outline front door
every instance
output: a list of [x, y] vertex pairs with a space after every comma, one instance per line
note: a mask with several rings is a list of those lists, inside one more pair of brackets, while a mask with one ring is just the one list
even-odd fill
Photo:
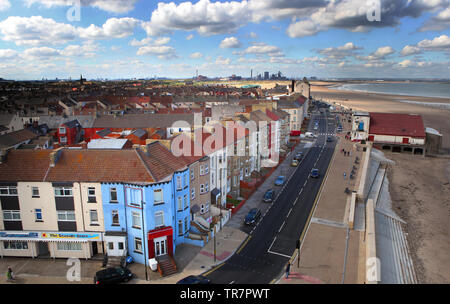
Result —
[[160, 237], [162, 238], [158, 238], [154, 239], [155, 251], [155, 257], [156, 257], [168, 254], [167, 253], [167, 237]]

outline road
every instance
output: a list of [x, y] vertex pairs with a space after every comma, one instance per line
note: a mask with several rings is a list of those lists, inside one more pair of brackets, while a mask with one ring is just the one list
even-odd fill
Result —
[[[248, 237], [234, 255], [220, 265], [205, 274], [214, 284], [267, 284], [278, 277], [283, 273], [287, 263], [295, 251], [296, 242], [301, 236], [307, 224], [326, 172], [329, 166], [336, 144], [335, 138], [332, 142], [326, 142], [327, 135], [320, 135], [334, 133], [334, 125], [327, 122], [335, 122], [334, 118], [329, 118], [323, 114], [313, 115], [312, 123], [315, 119], [319, 120], [319, 128], [315, 131], [318, 135], [315, 145], [313, 146], [287, 182], [270, 208], [265, 212]], [[320, 173], [319, 179], [310, 178], [309, 174], [313, 168], [318, 168]]]

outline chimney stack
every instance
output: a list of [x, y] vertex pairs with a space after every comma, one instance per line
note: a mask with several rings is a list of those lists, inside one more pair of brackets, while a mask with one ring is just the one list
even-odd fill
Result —
[[55, 167], [57, 162], [58, 161], [62, 151], [64, 148], [62, 147], [60, 148], [59, 148], [50, 153], [50, 167]]

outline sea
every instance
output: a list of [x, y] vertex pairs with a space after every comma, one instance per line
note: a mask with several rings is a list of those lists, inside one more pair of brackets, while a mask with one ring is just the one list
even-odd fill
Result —
[[390, 83], [372, 83], [350, 84], [346, 84], [336, 87], [336, 89], [352, 91], [387, 94], [426, 97], [446, 98], [450, 98], [450, 83], [438, 82], [412, 82]]

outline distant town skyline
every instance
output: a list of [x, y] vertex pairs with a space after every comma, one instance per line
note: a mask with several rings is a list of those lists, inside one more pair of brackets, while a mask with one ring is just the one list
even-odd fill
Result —
[[18, 80], [43, 79], [75, 79], [82, 74], [85, 79], [115, 79], [160, 77], [169, 78], [191, 78], [201, 74], [211, 77], [241, 76], [245, 78], [265, 73], [276, 74], [280, 71], [286, 78], [294, 78], [315, 76], [319, 78], [450, 78], [450, 0], [381, 0], [366, 1], [356, 0], [312, 0], [182, 1], [103, 0], [0, 0], [0, 78]]

